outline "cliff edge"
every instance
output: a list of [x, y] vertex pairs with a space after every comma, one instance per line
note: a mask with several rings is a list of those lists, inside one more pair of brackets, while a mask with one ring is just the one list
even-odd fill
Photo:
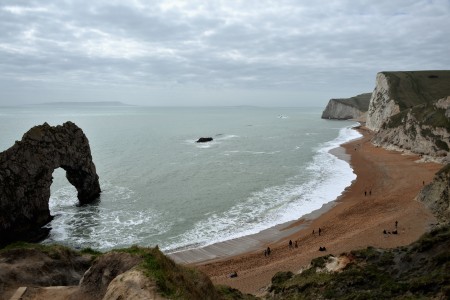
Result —
[[101, 191], [95, 166], [93, 162], [88, 140], [81, 129], [72, 122], [67, 122], [60, 126], [52, 127], [46, 123], [32, 128], [25, 133], [21, 141], [17, 141], [13, 146], [0, 154], [0, 245], [16, 240], [37, 240], [44, 237], [49, 232], [41, 227], [51, 221], [49, 207], [50, 189], [53, 171], [60, 167], [65, 170], [67, 179], [78, 190], [78, 198], [81, 204], [89, 203], [98, 198]]
[[425, 204], [433, 213], [436, 217], [439, 222], [445, 224], [450, 222], [450, 164], [446, 164], [439, 172], [437, 172], [432, 182], [424, 187], [420, 192], [416, 199]]
[[368, 110], [371, 93], [365, 93], [350, 98], [340, 99], [330, 99], [325, 109], [322, 114], [322, 119], [340, 119], [338, 120], [355, 119], [360, 118]]
[[385, 123], [394, 115], [411, 108], [422, 105], [432, 105], [440, 99], [450, 96], [450, 70], [440, 70], [438, 71], [424, 71], [382, 72], [378, 73], [376, 79], [376, 86], [371, 97], [368, 112], [367, 127], [374, 131], [379, 131], [384, 123]]
[[449, 150], [450, 146], [450, 71], [413, 71], [409, 72], [382, 72], [377, 74], [376, 85], [370, 100], [366, 126], [376, 132], [372, 143], [388, 149], [410, 151], [414, 153], [427, 156], [440, 162], [446, 163], [450, 162]]

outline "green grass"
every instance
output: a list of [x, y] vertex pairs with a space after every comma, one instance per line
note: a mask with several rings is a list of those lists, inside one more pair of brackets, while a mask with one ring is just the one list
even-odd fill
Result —
[[154, 248], [146, 248], [135, 246], [129, 247], [131, 248], [112, 250], [118, 252], [127, 253], [141, 257], [143, 260], [139, 267], [145, 275], [155, 281], [161, 295], [171, 299], [192, 299], [210, 298], [217, 294], [214, 287], [207, 276], [195, 269], [179, 265], [174, 262], [162, 253], [158, 247]]
[[291, 276], [287, 274], [279, 273], [275, 276], [270, 290], [272, 294], [266, 299], [431, 299], [448, 299], [450, 295], [450, 248], [450, 225], [446, 225], [427, 234], [410, 246], [393, 249], [378, 249], [370, 247], [344, 254], [353, 260], [340, 272], [325, 273], [321, 270], [328, 257], [323, 257], [313, 260], [310, 268], [297, 275]]
[[225, 300], [255, 300], [260, 299], [250, 294], [244, 294], [238, 290], [230, 287], [228, 286], [220, 285], [216, 285], [216, 289], [219, 295], [220, 295], [220, 299]]
[[60, 259], [62, 255], [69, 254], [76, 255], [74, 256], [80, 255], [80, 253], [70, 248], [61, 245], [53, 244], [48, 245], [28, 243], [26, 242], [15, 242], [0, 249], [0, 253], [4, 253], [13, 250], [17, 250], [21, 249], [32, 250], [30, 249], [36, 250], [42, 252], [46, 254], [50, 257], [54, 259]]
[[390, 97], [396, 101], [400, 108], [401, 111], [424, 103], [431, 104], [444, 97], [450, 95], [450, 85], [447, 83], [450, 82], [450, 71], [412, 71], [408, 72], [382, 72], [390, 83]]

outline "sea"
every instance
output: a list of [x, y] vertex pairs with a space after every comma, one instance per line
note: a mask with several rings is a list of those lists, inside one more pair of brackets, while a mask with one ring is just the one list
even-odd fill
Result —
[[[59, 243], [79, 249], [89, 247], [103, 251], [135, 245], [156, 246], [168, 253], [201, 247], [260, 232], [265, 229], [297, 219], [320, 208], [325, 204], [335, 200], [356, 177], [348, 163], [328, 153], [332, 149], [361, 135], [351, 128], [358, 124], [353, 121], [337, 121], [320, 119], [322, 108], [204, 107], [158, 107], [87, 105], [34, 105], [34, 106], [0, 107], [0, 152], [8, 149], [31, 127], [45, 122], [55, 126], [70, 120], [79, 126], [88, 138], [102, 189], [101, 197], [92, 204], [79, 206], [75, 189], [67, 180], [63, 169], [54, 170], [49, 205], [54, 219], [46, 226], [51, 228], [50, 235], [43, 243]], [[195, 143], [199, 137], [212, 137], [214, 141], [207, 143]]]

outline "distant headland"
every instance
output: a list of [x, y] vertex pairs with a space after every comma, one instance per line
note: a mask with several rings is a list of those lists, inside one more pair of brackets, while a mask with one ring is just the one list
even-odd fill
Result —
[[134, 106], [132, 105], [117, 101], [100, 101], [88, 102], [90, 101], [84, 102], [79, 102], [71, 101], [67, 102], [62, 101], [58, 102], [47, 102], [35, 104], [33, 105], [40, 106]]

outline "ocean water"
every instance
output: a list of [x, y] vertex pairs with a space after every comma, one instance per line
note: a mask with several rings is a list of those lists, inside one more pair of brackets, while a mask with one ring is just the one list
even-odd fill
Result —
[[[102, 191], [100, 199], [90, 205], [78, 206], [75, 189], [68, 182], [62, 169], [54, 170], [49, 206], [55, 219], [46, 226], [53, 228], [45, 243], [58, 242], [74, 247], [90, 247], [103, 250], [133, 245], [158, 246], [167, 252], [199, 247], [254, 233], [273, 226], [296, 219], [337, 198], [356, 177], [349, 165], [327, 152], [340, 144], [360, 136], [352, 127], [356, 122], [320, 120], [321, 108], [267, 108], [245, 107], [201, 108], [159, 108], [124, 106], [111, 107], [99, 106], [31, 106], [0, 108], [0, 151], [6, 150], [32, 126], [46, 122], [54, 126], [70, 120], [82, 128], [89, 140]], [[205, 144], [194, 143], [201, 136], [211, 136], [215, 141]]]

